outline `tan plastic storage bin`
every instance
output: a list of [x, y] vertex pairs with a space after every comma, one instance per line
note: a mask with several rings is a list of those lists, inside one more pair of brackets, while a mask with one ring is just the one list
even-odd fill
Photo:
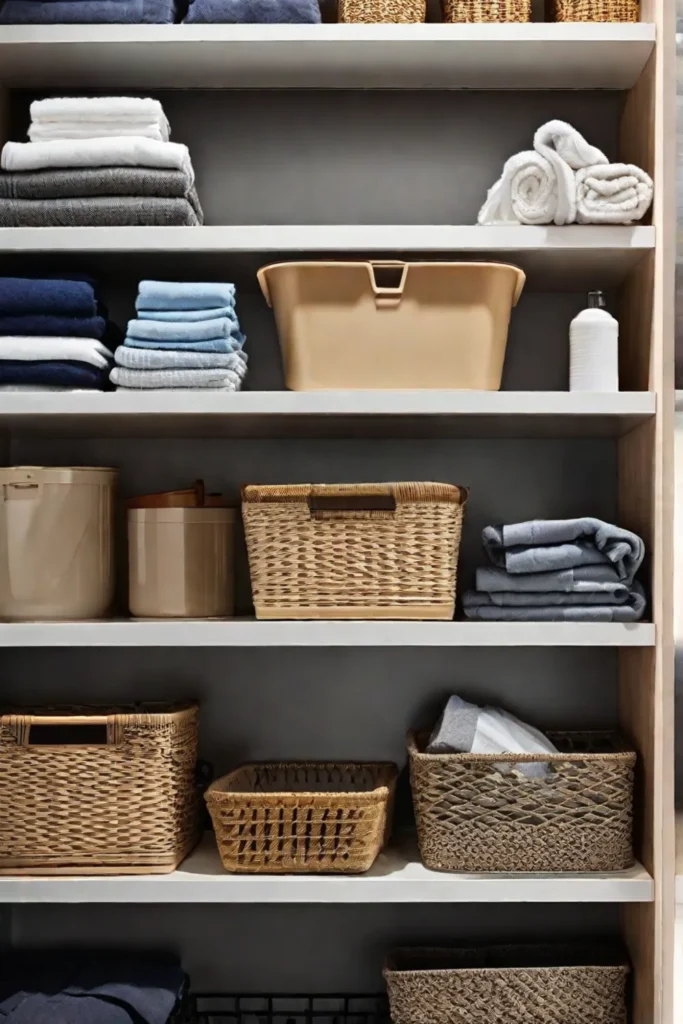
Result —
[[234, 509], [215, 507], [197, 508], [160, 507], [128, 509], [129, 560], [129, 605], [131, 614], [136, 617], [207, 618], [232, 616], [234, 608], [233, 557]]
[[80, 468], [11, 467], [0, 469], [0, 618], [7, 620], [75, 620], [102, 617], [108, 610], [114, 594], [113, 529], [114, 490], [118, 471], [112, 468]]
[[265, 297], [274, 310], [284, 360], [287, 386], [293, 390], [347, 389], [462, 389], [495, 390], [500, 389], [511, 308], [517, 303], [526, 278], [521, 270], [511, 265], [490, 263], [413, 263], [371, 262], [294, 262], [269, 265], [259, 270], [258, 279]]

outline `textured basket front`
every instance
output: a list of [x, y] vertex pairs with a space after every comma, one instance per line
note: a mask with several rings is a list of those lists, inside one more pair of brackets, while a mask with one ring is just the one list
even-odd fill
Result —
[[513, 22], [529, 22], [531, 18], [531, 0], [441, 0], [443, 22], [452, 23], [471, 23], [492, 22], [496, 23]]
[[338, 21], [346, 23], [417, 23], [425, 21], [427, 5], [425, 0], [339, 0], [339, 12]]
[[[427, 868], [458, 872], [525, 871], [607, 871], [627, 869], [633, 862], [632, 841], [633, 783], [636, 756], [605, 733], [563, 733], [550, 736], [562, 753], [550, 755], [468, 754], [424, 754], [425, 734], [409, 737], [410, 773], [421, 857]], [[545, 778], [530, 778], [515, 771], [501, 773], [495, 766], [503, 763], [510, 766], [529, 761], [549, 763], [551, 773]], [[596, 753], [601, 748], [611, 752]]]
[[599, 948], [584, 945], [579, 949], [572, 946], [514, 947], [485, 950], [433, 950], [401, 951], [389, 959], [385, 972], [392, 1020], [397, 1024], [569, 1024], [626, 1024], [626, 984], [630, 968], [623, 958], [607, 955]]
[[[262, 619], [321, 618], [452, 619], [454, 612], [456, 571], [466, 493], [450, 484], [415, 484], [246, 487], [243, 492], [243, 513], [256, 617]], [[358, 509], [316, 510], [310, 502], [333, 500], [361, 501], [370, 499], [395, 501], [395, 509]]]
[[[198, 839], [198, 804], [195, 785], [199, 710], [195, 704], [178, 707], [150, 705], [127, 709], [57, 708], [3, 715], [0, 719], [0, 874], [98, 874], [165, 873], [175, 869]], [[82, 720], [74, 729], [74, 716], [102, 721], [101, 736], [93, 736], [93, 726]], [[68, 742], [63, 730], [71, 731]]]
[[638, 0], [556, 0], [551, 6], [551, 19], [560, 22], [638, 22], [640, 18], [640, 9]]
[[213, 784], [205, 795], [213, 822], [222, 862], [227, 871], [246, 873], [361, 873], [369, 869], [389, 837], [396, 767], [388, 764], [262, 764], [246, 765]]

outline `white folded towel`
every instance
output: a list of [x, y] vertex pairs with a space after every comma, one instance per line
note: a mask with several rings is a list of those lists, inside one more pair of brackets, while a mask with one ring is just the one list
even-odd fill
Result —
[[156, 122], [133, 122], [117, 121], [107, 122], [81, 121], [65, 122], [50, 122], [32, 123], [27, 133], [31, 142], [41, 142], [61, 139], [66, 140], [104, 138], [120, 136], [133, 136], [149, 138], [161, 142], [167, 142], [169, 138], [168, 129]]
[[517, 223], [535, 225], [551, 224], [555, 221], [558, 205], [557, 177], [548, 161], [534, 151], [525, 151], [514, 155], [505, 163], [500, 179], [490, 188], [485, 202], [478, 213], [478, 224], [494, 224]]
[[7, 142], [3, 148], [0, 164], [5, 171], [22, 171], [49, 168], [111, 166], [139, 166], [186, 170], [194, 178], [189, 152], [184, 144], [162, 142], [140, 137], [118, 137], [78, 140], [56, 140], [47, 142], [25, 143]]
[[156, 390], [174, 388], [240, 390], [242, 377], [233, 371], [224, 369], [184, 369], [146, 370], [130, 369], [117, 366], [111, 371], [110, 380], [119, 387], [134, 389], [152, 389]]
[[534, 134], [534, 149], [550, 163], [557, 177], [557, 187], [558, 203], [553, 220], [556, 225], [571, 224], [576, 220], [576, 185], [574, 171], [587, 166], [607, 163], [607, 159], [601, 151], [590, 145], [580, 133], [565, 121], [553, 120], [542, 125]]
[[111, 364], [112, 354], [103, 343], [94, 339], [50, 336], [0, 336], [0, 360], [41, 361], [73, 361], [84, 362], [99, 368], [106, 368]]
[[167, 121], [160, 101], [151, 98], [119, 96], [91, 97], [54, 97], [33, 101], [30, 106], [30, 114], [33, 122], [93, 120], [98, 121], [110, 120], [143, 121]]
[[616, 163], [612, 164], [600, 164], [583, 168], [576, 172], [577, 200], [577, 219], [579, 223], [630, 224], [640, 221], [651, 205], [653, 198], [653, 183], [649, 175], [636, 165]]

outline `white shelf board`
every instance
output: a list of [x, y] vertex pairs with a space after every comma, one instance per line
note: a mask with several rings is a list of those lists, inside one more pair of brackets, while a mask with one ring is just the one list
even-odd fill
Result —
[[324, 391], [302, 392], [275, 391], [220, 394], [166, 391], [131, 393], [3, 393], [0, 402], [0, 427], [26, 434], [57, 436], [151, 436], [170, 437], [199, 436], [403, 436], [504, 437], [620, 436], [655, 414], [656, 395], [648, 392], [592, 393], [585, 392], [399, 391]]
[[[253, 274], [258, 265], [280, 258], [298, 258], [309, 255], [412, 253], [432, 259], [439, 255], [511, 261], [529, 273], [533, 285], [548, 284], [558, 288], [614, 287], [655, 244], [655, 229], [651, 226], [573, 225], [569, 226], [389, 225], [340, 225], [256, 225], [181, 227], [148, 227], [0, 228], [0, 253], [13, 257], [24, 254], [88, 256], [89, 264], [95, 268], [104, 260], [124, 254], [130, 260], [149, 253], [167, 262], [176, 259], [186, 269], [194, 257], [216, 257], [216, 270]], [[114, 265], [120, 273], [120, 258], [114, 259]]]
[[535, 24], [303, 25], [221, 25], [1, 26], [0, 31], [0, 81], [12, 87], [144, 87], [336, 88], [627, 89], [635, 84], [653, 49], [656, 34], [654, 24]]
[[382, 853], [367, 875], [234, 875], [223, 871], [212, 834], [207, 834], [199, 848], [173, 874], [105, 877], [0, 877], [0, 903], [308, 903], [429, 903], [556, 902], [651, 902], [654, 897], [653, 880], [640, 864], [620, 873], [451, 874], [431, 871], [423, 867], [412, 844]]
[[139, 647], [412, 647], [504, 646], [645, 647], [655, 644], [654, 624], [519, 622], [429, 622], [356, 620], [266, 621], [244, 618], [231, 620], [110, 620], [75, 622], [0, 623], [0, 647], [90, 647], [94, 646]]

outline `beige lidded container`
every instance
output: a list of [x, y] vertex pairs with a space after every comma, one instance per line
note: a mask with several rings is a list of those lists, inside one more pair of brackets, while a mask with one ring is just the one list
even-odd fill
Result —
[[512, 265], [492, 263], [403, 263], [399, 261], [367, 262], [293, 262], [268, 265], [257, 274], [266, 300], [273, 307], [284, 360], [287, 387], [293, 390], [345, 389], [461, 389], [494, 390], [500, 389], [511, 310], [518, 300], [525, 281], [524, 272]]
[[234, 608], [233, 555], [234, 510], [220, 507], [191, 508], [187, 507], [128, 508], [129, 577], [129, 605], [131, 614], [136, 617], [207, 618], [232, 616]]
[[119, 471], [113, 468], [41, 467], [23, 466], [0, 468], [0, 618], [11, 621], [32, 620], [75, 620], [101, 617], [108, 611], [114, 592], [113, 514], [115, 486]]

